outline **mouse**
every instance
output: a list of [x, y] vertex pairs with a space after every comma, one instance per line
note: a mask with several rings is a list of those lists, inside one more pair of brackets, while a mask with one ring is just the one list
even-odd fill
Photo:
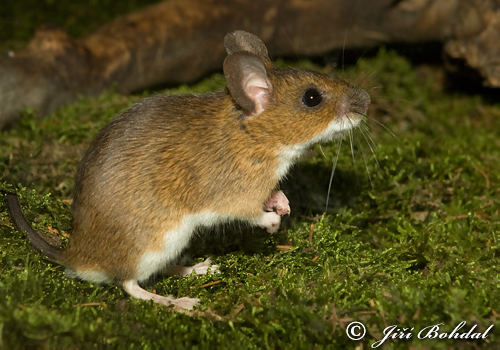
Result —
[[201, 301], [197, 298], [164, 296], [147, 291], [141, 285], [170, 267], [183, 274], [203, 274], [217, 272], [210, 259], [190, 267], [172, 267], [197, 230], [236, 221], [259, 227], [273, 233], [279, 229], [282, 216], [291, 214], [287, 197], [279, 188], [280, 181], [285, 178], [291, 166], [314, 144], [328, 142], [357, 127], [366, 115], [371, 96], [365, 91], [325, 73], [288, 68], [275, 68], [265, 45], [255, 34], [244, 31], [227, 33], [224, 40], [227, 55], [222, 65], [227, 87], [220, 91], [201, 94], [161, 94], [149, 97], [125, 110], [101, 130], [93, 140], [78, 166], [73, 193], [72, 212], [72, 229], [67, 246], [63, 248], [51, 246], [33, 230], [25, 218], [16, 195], [7, 194], [7, 203], [14, 227], [25, 232], [33, 247], [52, 261], [64, 266], [67, 277], [100, 283], [115, 283], [132, 297], [191, 311]]

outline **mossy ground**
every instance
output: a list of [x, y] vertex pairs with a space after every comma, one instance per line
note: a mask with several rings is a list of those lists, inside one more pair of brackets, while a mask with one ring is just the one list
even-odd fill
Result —
[[[65, 278], [62, 269], [33, 252], [22, 234], [13, 230], [0, 194], [0, 348], [217, 348], [369, 348], [387, 326], [414, 327], [411, 339], [386, 340], [383, 348], [492, 348], [499, 346], [500, 326], [499, 234], [500, 230], [500, 103], [485, 95], [443, 88], [444, 77], [438, 68], [412, 65], [407, 59], [390, 50], [381, 50], [375, 57], [362, 59], [355, 67], [336, 73], [369, 91], [373, 99], [368, 122], [375, 145], [376, 161], [360, 132], [353, 137], [353, 156], [348, 142], [344, 142], [333, 180], [329, 211], [323, 213], [329, 178], [337, 149], [336, 144], [317, 147], [302, 160], [283, 187], [292, 201], [292, 214], [276, 235], [229, 227], [196, 238], [189, 252], [196, 262], [210, 255], [219, 266], [221, 274], [188, 278], [159, 278], [147, 287], [157, 293], [201, 298], [202, 306], [192, 315], [177, 313], [153, 303], [129, 299], [118, 287], [97, 285]], [[108, 91], [97, 99], [83, 99], [39, 121], [35, 112], [26, 111], [18, 126], [0, 133], [0, 174], [25, 185], [18, 192], [27, 216], [37, 229], [63, 236], [71, 233], [70, 199], [76, 165], [95, 133], [118, 113], [150, 93], [126, 97]], [[441, 323], [441, 332], [449, 332], [462, 321], [467, 321], [466, 331], [477, 323], [479, 332], [494, 324], [487, 338], [475, 341], [430, 339], [420, 340], [417, 335], [422, 328]], [[224, 77], [217, 73], [198, 84], [164, 91], [174, 93], [213, 91], [224, 86]], [[362, 321], [369, 331], [363, 342], [349, 340], [344, 329], [352, 321]]]

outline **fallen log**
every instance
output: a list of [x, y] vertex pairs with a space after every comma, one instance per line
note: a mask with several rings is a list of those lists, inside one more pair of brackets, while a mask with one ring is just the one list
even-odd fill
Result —
[[41, 115], [52, 112], [60, 106], [74, 100], [79, 94], [94, 96], [113, 86], [118, 92], [127, 93], [154, 86], [192, 82], [221, 67], [224, 56], [223, 37], [228, 32], [241, 29], [255, 33], [265, 42], [273, 56], [317, 56], [339, 48], [365, 48], [390, 43], [410, 43], [440, 41], [445, 43], [445, 51], [455, 62], [463, 61], [481, 73], [485, 86], [500, 87], [500, 74], [498, 29], [500, 24], [499, 0], [451, 0], [443, 1], [421, 0], [238, 0], [167, 0], [133, 13], [119, 17], [84, 38], [74, 40], [59, 28], [41, 27], [25, 49], [0, 56], [0, 128], [16, 120], [20, 110], [27, 107], [37, 109]]

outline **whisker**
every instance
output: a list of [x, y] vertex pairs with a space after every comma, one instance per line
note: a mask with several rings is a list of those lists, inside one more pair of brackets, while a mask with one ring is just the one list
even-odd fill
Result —
[[[373, 146], [373, 148], [377, 149], [378, 147], [379, 146], [375, 143], [370, 134], [370, 131], [368, 125], [365, 123], [364, 123], [359, 126], [360, 132], [362, 132], [365, 138], [365, 139], [369, 145]], [[373, 150], [372, 148], [372, 152], [373, 154]]]
[[[367, 81], [376, 73], [376, 71], [373, 71], [369, 72], [363, 72], [357, 76], [356, 84], [354, 85], [359, 86], [365, 86]], [[355, 67], [357, 66], [362, 57], [360, 57], [357, 61]], [[380, 86], [380, 88], [383, 88], [383, 86]], [[370, 90], [372, 89], [371, 87]]]
[[373, 140], [371, 138], [369, 134], [367, 135], [364, 130], [363, 131], [360, 127], [360, 131], [366, 141], [369, 148], [371, 152], [374, 157], [375, 161], [377, 164], [379, 168], [381, 168], [380, 164], [377, 158], [371, 143], [370, 144], [370, 140], [376, 148], [377, 147]]
[[333, 179], [337, 164], [339, 157], [341, 146], [342, 146], [343, 138], [341, 137], [338, 142], [338, 146], [333, 166], [332, 167], [332, 171], [330, 177], [329, 184], [327, 192], [326, 204], [325, 209], [325, 213], [326, 213], [328, 209], [329, 201], [331, 190]]
[[379, 148], [378, 147], [378, 146], [372, 138], [370, 134], [370, 132], [369, 128], [365, 126], [366, 127], [360, 127], [359, 129], [360, 131], [363, 135], [370, 148], [375, 149]]
[[[370, 131], [365, 119], [359, 128], [360, 132], [365, 140], [376, 162], [378, 167], [381, 169], [381, 167], [375, 152], [376, 151], [373, 150], [378, 148], [378, 146], [373, 139], [370, 134]], [[367, 116], [365, 116], [366, 118], [370, 119], [372, 119]]]
[[353, 166], [355, 170], [356, 163], [355, 162], [354, 154], [353, 141], [353, 133], [352, 129], [350, 129], [348, 130], [348, 134], [350, 145], [351, 153]]
[[[363, 161], [365, 165], [365, 169], [366, 169], [370, 184], [373, 189], [373, 184], [371, 176], [367, 163], [363, 150], [361, 146], [360, 140], [359, 137], [356, 137], [363, 160]], [[364, 136], [363, 132], [362, 133]], [[371, 147], [370, 148], [371, 150]], [[373, 150], [372, 151], [373, 153]]]
[[347, 37], [347, 30], [345, 30], [344, 36], [344, 40], [342, 50], [342, 72], [345, 72], [345, 52]]
[[390, 135], [394, 137], [397, 141], [402, 142], [394, 133], [391, 129], [382, 123], [375, 119], [370, 117], [366, 116], [367, 119], [376, 123], [380, 126], [384, 128]]

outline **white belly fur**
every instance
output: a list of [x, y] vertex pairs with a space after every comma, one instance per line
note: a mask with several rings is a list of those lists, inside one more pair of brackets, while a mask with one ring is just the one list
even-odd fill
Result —
[[150, 276], [164, 268], [172, 261], [177, 258], [188, 244], [196, 228], [200, 226], [212, 226], [219, 223], [231, 220], [231, 216], [208, 212], [189, 215], [184, 218], [179, 226], [175, 229], [164, 233], [164, 238], [163, 249], [159, 251], [149, 251], [143, 254], [139, 263], [136, 274], [136, 278], [139, 282], [148, 279]]
[[103, 271], [97, 270], [85, 270], [81, 271], [72, 269], [67, 267], [65, 271], [66, 277], [71, 278], [77, 278], [82, 280], [91, 281], [97, 283], [109, 283], [113, 281], [111, 277]]

